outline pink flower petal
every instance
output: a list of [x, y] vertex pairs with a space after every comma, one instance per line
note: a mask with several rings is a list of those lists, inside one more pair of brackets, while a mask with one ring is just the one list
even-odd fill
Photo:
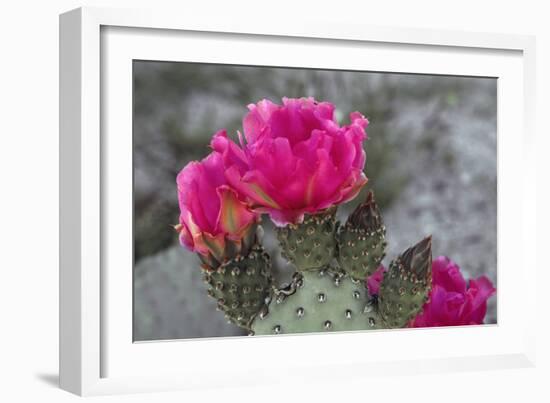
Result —
[[220, 186], [217, 190], [221, 206], [219, 212], [217, 227], [218, 231], [222, 233], [226, 233], [230, 237], [236, 238], [235, 241], [240, 239], [245, 228], [247, 228], [255, 219], [256, 215], [249, 210], [246, 204], [242, 203], [238, 198], [236, 191], [227, 186]]
[[249, 112], [243, 120], [243, 128], [246, 139], [250, 142], [256, 141], [262, 134], [267, 123], [270, 119], [272, 113], [280, 107], [268, 100], [262, 100], [257, 105], [251, 104], [248, 106]]
[[235, 165], [243, 172], [248, 169], [248, 163], [245, 155], [242, 149], [229, 139], [225, 130], [221, 130], [215, 134], [211, 142], [212, 149], [221, 155], [223, 159], [223, 164], [222, 168], [228, 166]]
[[466, 292], [466, 283], [457, 265], [448, 258], [444, 256], [441, 256], [433, 260], [432, 267], [433, 282], [442, 286], [448, 291], [454, 291], [462, 293]]
[[383, 265], [380, 265], [376, 271], [370, 276], [369, 276], [367, 280], [367, 284], [369, 295], [378, 295], [379, 293], [380, 285], [383, 280], [386, 269]]
[[477, 279], [473, 279], [469, 281], [470, 286], [467, 293], [469, 301], [468, 308], [465, 314], [469, 324], [482, 324], [487, 311], [487, 301], [496, 291], [488, 277], [482, 276]]

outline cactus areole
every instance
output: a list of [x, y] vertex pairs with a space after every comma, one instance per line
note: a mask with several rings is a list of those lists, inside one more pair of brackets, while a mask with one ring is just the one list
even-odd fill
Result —
[[[239, 144], [230, 140], [224, 129], [215, 134], [211, 144], [212, 152], [202, 161], [189, 163], [179, 174], [177, 179], [181, 221], [175, 226], [183, 246], [197, 253], [209, 295], [216, 300], [218, 310], [232, 323], [255, 335], [383, 329], [440, 323], [445, 325], [482, 323], [488, 298], [496, 291], [488, 279], [472, 280], [469, 290], [453, 262], [438, 259], [434, 269], [439, 282], [432, 293], [432, 238], [428, 235], [392, 260], [387, 270], [381, 265], [386, 253], [386, 228], [372, 192], [368, 192], [365, 201], [358, 205], [342, 225], [335, 219], [338, 206], [356, 197], [368, 180], [363, 172], [366, 158], [363, 143], [367, 136], [365, 131], [368, 121], [358, 111], [350, 114], [350, 125], [340, 127], [334, 116], [334, 106], [327, 102], [318, 102], [311, 98], [285, 99], [281, 105], [265, 100], [249, 107], [249, 112], [243, 119], [244, 137], [239, 133]], [[289, 285], [279, 286], [273, 283], [271, 258], [261, 244], [261, 218], [265, 213], [275, 222], [280, 254], [296, 270]], [[461, 295], [463, 306], [455, 304]], [[449, 276], [459, 283], [455, 288]], [[449, 311], [448, 300], [454, 303]]]

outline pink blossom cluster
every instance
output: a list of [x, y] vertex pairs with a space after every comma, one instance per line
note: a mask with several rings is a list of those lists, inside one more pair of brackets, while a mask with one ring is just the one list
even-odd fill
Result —
[[248, 106], [249, 111], [243, 119], [243, 134], [238, 133], [239, 143], [234, 143], [223, 129], [214, 135], [211, 142], [212, 152], [200, 162], [193, 161], [186, 165], [177, 177], [178, 195], [181, 214], [178, 227], [181, 244], [201, 254], [223, 250], [226, 239], [238, 241], [251, 225], [257, 221], [262, 213], [267, 213], [276, 225], [281, 226], [303, 222], [304, 214], [314, 214], [354, 198], [368, 180], [363, 172], [366, 157], [363, 147], [363, 140], [367, 138], [365, 129], [369, 121], [358, 112], [350, 113], [350, 125], [340, 126], [334, 116], [334, 105], [327, 102], [318, 102], [311, 98], [290, 99], [284, 97], [281, 105], [265, 100]]

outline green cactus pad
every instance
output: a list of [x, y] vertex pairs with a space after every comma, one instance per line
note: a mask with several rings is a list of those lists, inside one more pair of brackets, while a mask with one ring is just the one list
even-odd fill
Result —
[[313, 270], [318, 269], [327, 265], [331, 262], [334, 256], [336, 247], [335, 234], [337, 227], [337, 223], [335, 218], [336, 208], [332, 207], [321, 214], [313, 215], [306, 215], [303, 222], [297, 225], [291, 224], [283, 228], [277, 228], [277, 235], [283, 257], [296, 266], [297, 270], [302, 271]]
[[408, 249], [391, 263], [388, 271], [385, 275], [380, 287], [379, 298], [380, 313], [389, 328], [403, 328], [411, 319], [419, 313], [423, 305], [427, 301], [431, 286], [432, 257], [431, 252], [431, 237], [427, 237], [412, 247]]
[[276, 290], [269, 305], [255, 318], [252, 324], [252, 332], [257, 335], [339, 331], [364, 330], [384, 328], [376, 307], [374, 300], [370, 300], [363, 282], [352, 279], [347, 275], [326, 270], [322, 270], [314, 272], [296, 273], [293, 281], [290, 286], [280, 290]]
[[345, 225], [340, 227], [337, 237], [339, 249], [338, 260], [341, 267], [343, 269], [355, 279], [363, 280], [377, 269], [385, 256], [385, 249], [387, 244], [385, 240], [385, 228], [382, 222], [381, 215], [376, 204], [373, 197], [373, 193], [369, 191], [366, 201], [358, 206], [355, 210], [349, 217]]
[[266, 299], [270, 294], [272, 281], [270, 257], [259, 244], [255, 244], [251, 249], [247, 256], [238, 255], [222, 264], [216, 270], [203, 264], [204, 281], [209, 285], [208, 294], [217, 300], [219, 310], [223, 311], [230, 322], [246, 329], [250, 329], [250, 323], [265, 304]]

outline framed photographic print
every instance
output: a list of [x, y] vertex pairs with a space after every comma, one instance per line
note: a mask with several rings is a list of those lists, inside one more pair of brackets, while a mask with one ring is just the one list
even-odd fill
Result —
[[[61, 170], [60, 381], [63, 388], [82, 395], [148, 391], [271, 382], [266, 370], [280, 371], [282, 377], [341, 378], [386, 373], [531, 366], [533, 329], [528, 307], [534, 305], [534, 293], [528, 293], [519, 307], [514, 289], [533, 289], [526, 279], [536, 269], [527, 236], [534, 229], [532, 162], [528, 157], [532, 148], [533, 38], [522, 36], [404, 29], [289, 21], [284, 24], [239, 24], [165, 13], [87, 8], [64, 13], [60, 19]], [[232, 362], [231, 374], [214, 362]]]

